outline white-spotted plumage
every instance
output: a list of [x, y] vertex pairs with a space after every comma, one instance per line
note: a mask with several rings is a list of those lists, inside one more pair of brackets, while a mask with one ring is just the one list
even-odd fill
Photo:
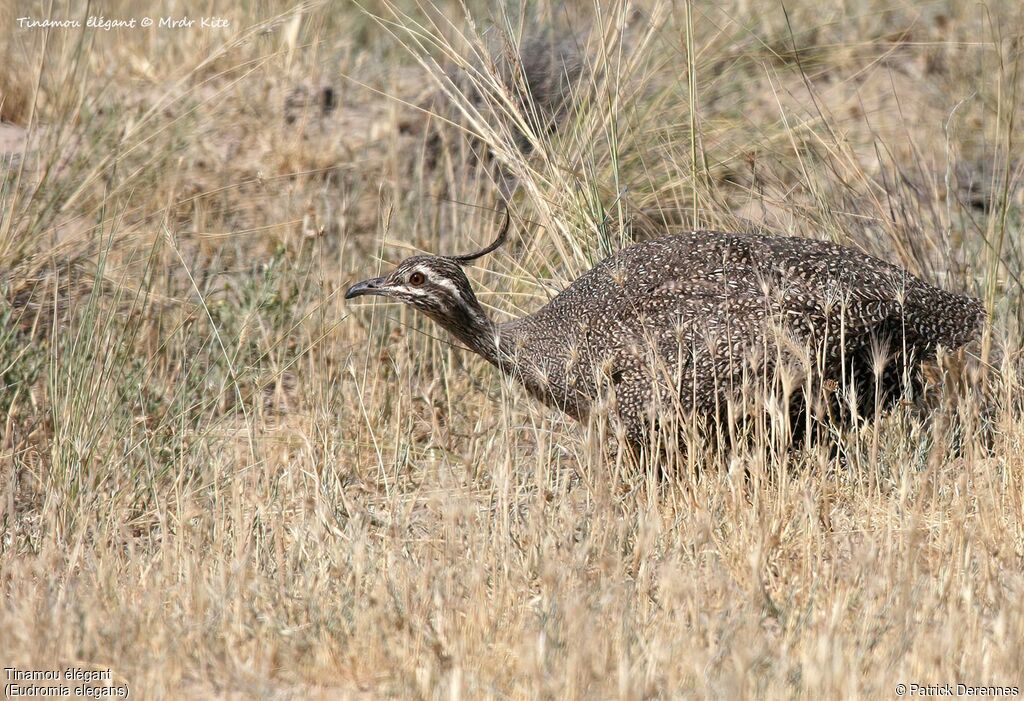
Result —
[[[700, 231], [668, 236], [633, 245], [605, 259], [533, 314], [500, 325], [488, 319], [459, 266], [478, 256], [418, 256], [399, 265], [378, 293], [400, 298], [422, 310], [478, 354], [522, 382], [534, 396], [582, 421], [606, 392], [629, 441], [643, 444], [659, 415], [696, 416], [708, 425], [727, 420], [739, 404], [757, 395], [787, 397], [796, 430], [808, 412], [841, 420], [884, 406], [918, 381], [920, 362], [934, 357], [937, 347], [959, 348], [977, 336], [985, 312], [975, 298], [940, 290], [896, 266], [851, 249], [811, 239]], [[425, 272], [425, 295], [402, 295], [412, 269]], [[367, 294], [361, 282], [347, 295]]]

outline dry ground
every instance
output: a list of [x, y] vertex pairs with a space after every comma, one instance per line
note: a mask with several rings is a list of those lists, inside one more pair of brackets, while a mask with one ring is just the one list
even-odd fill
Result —
[[[75, 664], [110, 670], [138, 698], [892, 698], [897, 683], [1024, 686], [1024, 395], [1021, 382], [1024, 14], [1014, 1], [866, 2], [737, 0], [723, 3], [509, 4], [505, 15], [483, 2], [249, 3], [247, 8], [217, 8], [228, 28], [80, 30], [18, 27], [16, 17], [47, 18], [51, 3], [0, 1], [0, 435], [0, 663], [24, 670]], [[484, 301], [499, 318], [532, 310], [606, 252], [665, 227], [752, 228], [841, 241], [901, 264], [938, 285], [984, 297], [993, 318], [985, 339], [935, 393], [928, 413], [906, 408], [843, 437], [840, 451], [743, 452], [723, 465], [699, 454], [663, 483], [621, 459], [591, 426], [578, 426], [541, 407], [406, 308], [342, 302], [344, 287], [415, 250], [465, 251], [494, 235], [497, 193], [487, 173], [446, 150], [431, 168], [426, 117], [412, 108], [441, 76], [435, 63], [458, 64], [488, 46], [516, 45], [523, 26], [577, 37], [593, 69], [566, 124], [525, 158], [508, 148], [513, 113], [469, 124], [521, 186], [511, 205], [521, 223], [510, 245], [470, 271]], [[56, 3], [53, 18], [85, 18], [85, 3]], [[142, 17], [132, 2], [104, 6], [106, 18]], [[205, 13], [172, 0], [167, 15]]]

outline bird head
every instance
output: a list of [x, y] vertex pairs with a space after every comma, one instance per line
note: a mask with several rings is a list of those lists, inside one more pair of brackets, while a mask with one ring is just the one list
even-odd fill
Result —
[[346, 299], [367, 295], [385, 296], [409, 304], [443, 325], [450, 328], [452, 324], [462, 325], [473, 321], [476, 316], [482, 315], [482, 311], [462, 267], [501, 246], [507, 238], [510, 220], [506, 209], [505, 218], [498, 236], [492, 244], [474, 253], [454, 256], [419, 255], [405, 259], [389, 274], [359, 282], [349, 287], [345, 294]]

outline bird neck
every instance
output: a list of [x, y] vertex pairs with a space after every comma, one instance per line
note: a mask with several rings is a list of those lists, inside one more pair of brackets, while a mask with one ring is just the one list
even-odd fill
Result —
[[500, 336], [497, 324], [490, 319], [474, 296], [450, 313], [442, 317], [435, 317], [436, 321], [454, 337], [473, 351], [493, 364], [498, 365]]
[[544, 358], [530, 358], [528, 353], [524, 353], [529, 343], [529, 334], [523, 323], [529, 318], [524, 317], [500, 324], [493, 322], [475, 301], [471, 309], [462, 308], [455, 314], [445, 318], [441, 323], [454, 337], [507, 375], [519, 381], [535, 396], [578, 417], [582, 415], [574, 403], [566, 396], [552, 393], [558, 385], [559, 363], [547, 363]]

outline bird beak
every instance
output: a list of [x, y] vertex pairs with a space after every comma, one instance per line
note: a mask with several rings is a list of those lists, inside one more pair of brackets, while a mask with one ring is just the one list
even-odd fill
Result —
[[359, 282], [349, 287], [345, 294], [345, 299], [351, 299], [359, 296], [368, 295], [388, 295], [388, 289], [385, 284], [385, 278], [384, 277], [374, 278]]

